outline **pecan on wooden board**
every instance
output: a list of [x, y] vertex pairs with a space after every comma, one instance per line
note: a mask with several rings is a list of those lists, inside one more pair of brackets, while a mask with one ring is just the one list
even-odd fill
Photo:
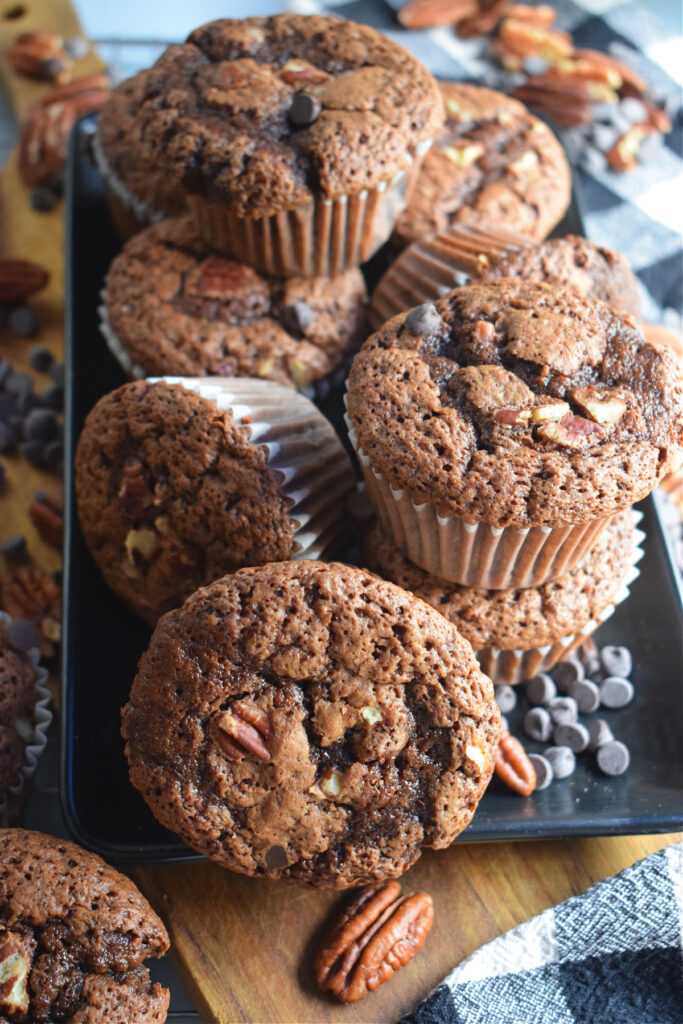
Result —
[[12, 618], [29, 620], [37, 627], [42, 635], [41, 652], [48, 657], [54, 653], [54, 643], [59, 643], [61, 632], [61, 589], [52, 576], [33, 566], [22, 566], [15, 571], [0, 574], [0, 608], [8, 613]]
[[64, 40], [61, 36], [51, 33], [35, 31], [19, 34], [7, 54], [8, 61], [16, 72], [32, 78], [50, 81], [58, 85], [69, 82], [72, 72], [73, 62], [63, 47]]
[[31, 295], [45, 287], [49, 279], [49, 273], [37, 264], [29, 260], [7, 257], [0, 257], [0, 305], [10, 305], [21, 304]]
[[413, 0], [398, 12], [398, 20], [406, 29], [427, 29], [439, 26], [452, 26], [467, 18], [473, 17], [478, 11], [478, 5], [477, 0]]
[[424, 892], [402, 897], [399, 883], [392, 881], [385, 884], [365, 888], [346, 909], [316, 957], [314, 967], [316, 982], [321, 990], [330, 991], [342, 1002], [356, 1002], [390, 979], [392, 975], [411, 960], [422, 946], [433, 922], [433, 904], [430, 896]]
[[496, 760], [495, 773], [506, 785], [520, 795], [525, 796], [529, 795], [536, 788], [536, 775], [532, 764], [519, 740], [512, 736], [508, 730], [503, 729], [501, 732]]
[[30, 519], [33, 523], [41, 537], [49, 544], [61, 550], [63, 535], [63, 507], [61, 502], [45, 492], [38, 492], [29, 506], [28, 513]]

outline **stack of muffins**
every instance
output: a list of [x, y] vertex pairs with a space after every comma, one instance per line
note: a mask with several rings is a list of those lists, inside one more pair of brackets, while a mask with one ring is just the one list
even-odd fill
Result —
[[[631, 506], [662, 479], [681, 440], [683, 390], [673, 360], [645, 342], [634, 319], [592, 296], [599, 273], [616, 289], [612, 256], [569, 239], [557, 254], [541, 244], [569, 203], [569, 174], [561, 148], [550, 131], [519, 104], [485, 90], [437, 82], [412, 56], [368, 27], [327, 17], [280, 16], [208, 23], [116, 91], [102, 112], [94, 149], [119, 229], [132, 236], [108, 272], [101, 315], [104, 337], [133, 381], [100, 400], [86, 421], [75, 462], [79, 516], [86, 541], [109, 586], [155, 629], [122, 717], [131, 778], [159, 819], [196, 849], [238, 872], [340, 888], [398, 876], [428, 847], [445, 847], [468, 824], [493, 771], [500, 729], [491, 681], [517, 681], [548, 665], [592, 630], [618, 598], [635, 556]], [[525, 237], [504, 251], [524, 266], [476, 259], [492, 271], [464, 288], [431, 280], [429, 255], [407, 256], [433, 231], [475, 231], [488, 222]], [[314, 401], [337, 394], [355, 352], [348, 382], [348, 429], [379, 521], [363, 530], [363, 556], [372, 573], [326, 560], [349, 553], [347, 502], [356, 478], [344, 446]], [[365, 286], [360, 268], [386, 241], [394, 254], [416, 238], [396, 263], [403, 283], [385, 291], [400, 307], [364, 344]], [[409, 311], [399, 296], [423, 287], [422, 303]], [[557, 279], [571, 263], [578, 286]]]

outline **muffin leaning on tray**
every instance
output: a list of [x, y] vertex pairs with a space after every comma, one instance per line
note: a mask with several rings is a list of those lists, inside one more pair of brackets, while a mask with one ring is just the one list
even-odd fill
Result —
[[214, 21], [195, 30], [170, 58], [164, 56], [149, 72], [139, 116], [141, 137], [172, 175], [181, 175], [189, 207], [207, 244], [268, 273], [285, 276], [331, 275], [367, 260], [390, 235], [422, 157], [443, 123], [443, 104], [435, 79], [411, 54], [370, 27], [330, 17], [283, 14], [265, 18]]
[[178, 609], [162, 617], [141, 660], [122, 718], [131, 778], [159, 820], [197, 850], [230, 869], [253, 876], [287, 879], [322, 888], [345, 888], [396, 877], [417, 860], [423, 847], [444, 848], [467, 826], [493, 772], [501, 722], [490, 680], [480, 672], [468, 642], [435, 610], [399, 588], [365, 572], [338, 563], [282, 562], [240, 571], [196, 592]]
[[647, 344], [634, 319], [600, 302], [541, 284], [502, 279], [456, 289], [433, 305], [428, 304], [395, 317], [367, 340], [354, 360], [348, 383], [347, 409], [352, 441], [358, 451], [370, 496], [384, 528], [410, 560], [432, 574], [456, 583], [496, 589], [538, 585], [577, 566], [614, 514], [646, 496], [673, 465], [683, 441], [683, 378], [672, 353]]

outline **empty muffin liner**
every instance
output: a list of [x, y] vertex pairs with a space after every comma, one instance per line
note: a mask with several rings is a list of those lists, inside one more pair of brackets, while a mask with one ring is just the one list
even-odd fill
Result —
[[203, 378], [165, 377], [150, 379], [151, 384], [161, 380], [169, 384], [179, 384], [231, 413], [237, 425], [248, 427], [251, 442], [266, 450], [268, 468], [280, 474], [282, 488], [291, 503], [288, 512], [296, 527], [292, 559], [321, 559], [341, 555], [349, 529], [345, 498], [355, 487], [355, 476], [350, 459], [330, 423], [309, 399], [297, 392], [273, 382], [244, 378], [207, 377]]
[[491, 646], [474, 651], [483, 672], [489, 676], [495, 685], [513, 685], [529, 679], [541, 672], [546, 672], [566, 657], [571, 650], [582, 643], [613, 614], [617, 606], [629, 596], [631, 583], [641, 574], [637, 566], [644, 554], [641, 546], [646, 534], [636, 526], [642, 519], [642, 513], [632, 510], [634, 528], [632, 557], [628, 568], [616, 594], [600, 613], [575, 632], [561, 637], [550, 644], [527, 649], [501, 649]]
[[[47, 733], [53, 717], [50, 709], [51, 695], [47, 685], [48, 671], [40, 663], [40, 651], [36, 648], [31, 648], [25, 653], [34, 666], [36, 675], [35, 682], [36, 698], [33, 723], [26, 723], [28, 727], [26, 738], [21, 731], [20, 734], [26, 743], [24, 751], [24, 764], [15, 783], [7, 788], [5, 794], [0, 793], [0, 817], [11, 814], [18, 806], [20, 796], [25, 786], [35, 773], [38, 761], [47, 746]], [[0, 623], [9, 626], [13, 619], [6, 613], [0, 610]]]
[[350, 419], [345, 415], [350, 439], [357, 454], [366, 483], [368, 493], [384, 529], [408, 559], [431, 574], [446, 580], [468, 586], [489, 589], [507, 589], [537, 586], [572, 570], [583, 560], [612, 517], [607, 517], [579, 524], [522, 528], [514, 526], [499, 528], [484, 522], [470, 524], [456, 516], [441, 516], [431, 502], [416, 504], [406, 491], [393, 488], [385, 476], [375, 469], [360, 445]]
[[92, 139], [92, 149], [94, 160], [103, 180], [111, 218], [117, 233], [123, 238], [128, 238], [143, 228], [162, 219], [165, 214], [137, 196], [127, 187], [113, 169], [103, 150], [99, 134], [96, 130]]
[[413, 154], [408, 154], [409, 165], [373, 188], [331, 199], [314, 197], [308, 203], [261, 218], [246, 218], [236, 215], [225, 205], [197, 195], [188, 195], [187, 204], [199, 232], [208, 245], [265, 273], [286, 277], [297, 276], [332, 276], [368, 260], [389, 237], [401, 212], [405, 208], [423, 157], [432, 144], [429, 140], [418, 144]]

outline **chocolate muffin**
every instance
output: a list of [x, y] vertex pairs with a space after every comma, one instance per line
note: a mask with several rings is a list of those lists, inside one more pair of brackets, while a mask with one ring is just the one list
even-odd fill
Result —
[[446, 617], [471, 644], [482, 669], [496, 683], [515, 683], [549, 669], [596, 629], [625, 594], [624, 589], [636, 575], [634, 568], [634, 524], [631, 509], [616, 514], [579, 567], [551, 582], [525, 589], [491, 590], [460, 586], [430, 575], [409, 561], [376, 524], [365, 535], [363, 547], [364, 561], [368, 568], [430, 604]]
[[[167, 215], [183, 212], [186, 204], [180, 176], [159, 165], [157, 155], [146, 146], [140, 137], [139, 110], [143, 96], [147, 71], [142, 71], [118, 85], [100, 111], [93, 146], [96, 164], [103, 177], [112, 219], [117, 230], [124, 238]], [[171, 54], [175, 48], [169, 47]]]
[[444, 848], [468, 825], [493, 770], [500, 725], [490, 680], [480, 672], [469, 645], [442, 616], [409, 594], [358, 569], [334, 563], [289, 562], [242, 570], [194, 593], [181, 608], [162, 617], [142, 658], [122, 720], [131, 778], [159, 820], [195, 849], [230, 869], [253, 876], [288, 879], [323, 888], [344, 888], [396, 877], [417, 860], [423, 847]]
[[36, 705], [39, 695], [36, 689], [37, 675], [36, 667], [26, 653], [11, 646], [6, 616], [0, 614], [0, 806], [5, 802], [11, 788], [19, 784], [25, 761], [26, 744], [33, 737]]
[[346, 528], [343, 498], [356, 483], [350, 461], [330, 424], [307, 398], [268, 382], [237, 379], [231, 382], [207, 378], [179, 383], [141, 381], [128, 384], [101, 398], [87, 418], [77, 448], [75, 468], [79, 520], [87, 544], [108, 585], [139, 615], [153, 625], [161, 613], [179, 605], [196, 588], [240, 567], [291, 558], [315, 558], [340, 544]]
[[40, 833], [16, 829], [0, 829], [0, 1020], [19, 1024], [39, 1024], [59, 1021], [104, 1024], [120, 1021], [129, 1024], [164, 1024], [169, 1003], [169, 991], [151, 981], [143, 961], [150, 956], [162, 956], [170, 946], [165, 928], [133, 883], [90, 853], [73, 844]]
[[618, 253], [578, 236], [566, 236], [535, 244], [518, 235], [499, 229], [481, 229], [468, 225], [454, 225], [446, 235], [438, 235], [424, 241], [416, 240], [403, 251], [384, 274], [374, 292], [369, 316], [372, 327], [376, 329], [396, 314], [427, 301], [433, 301], [452, 289], [477, 279], [486, 281], [506, 277], [542, 282], [606, 302], [615, 308], [639, 318], [640, 304], [636, 277], [625, 259]]
[[443, 104], [435, 80], [410, 53], [369, 27], [330, 17], [284, 14], [271, 17], [216, 20], [193, 31], [184, 45], [164, 55], [147, 76], [139, 123], [143, 141], [174, 177], [181, 176], [188, 196], [188, 205], [206, 242], [224, 254], [276, 275], [330, 276], [367, 260], [391, 233], [421, 156], [443, 124]]
[[399, 218], [392, 240], [398, 247], [447, 231], [450, 225], [461, 223], [500, 225], [540, 242], [561, 219], [569, 203], [571, 187], [569, 168], [561, 145], [548, 127], [534, 116], [519, 102], [490, 89], [453, 82], [440, 83], [446, 110], [446, 124], [424, 162], [408, 205]]
[[634, 319], [600, 302], [543, 284], [504, 279], [456, 289], [435, 303], [395, 317], [365, 343], [354, 361], [349, 379], [348, 411], [352, 440], [358, 450], [369, 494], [384, 527], [408, 558], [432, 574], [464, 585], [499, 589], [536, 585], [573, 569], [587, 553], [610, 516], [644, 497], [670, 469], [683, 440], [683, 379], [672, 353], [647, 344]]
[[267, 378], [312, 395], [325, 393], [346, 374], [348, 361], [364, 336], [366, 292], [362, 273], [354, 267], [332, 278], [292, 278], [287, 280], [259, 275], [254, 269], [208, 252], [189, 217], [170, 218], [135, 235], [113, 262], [107, 276], [103, 332], [131, 375], [234, 375]]

